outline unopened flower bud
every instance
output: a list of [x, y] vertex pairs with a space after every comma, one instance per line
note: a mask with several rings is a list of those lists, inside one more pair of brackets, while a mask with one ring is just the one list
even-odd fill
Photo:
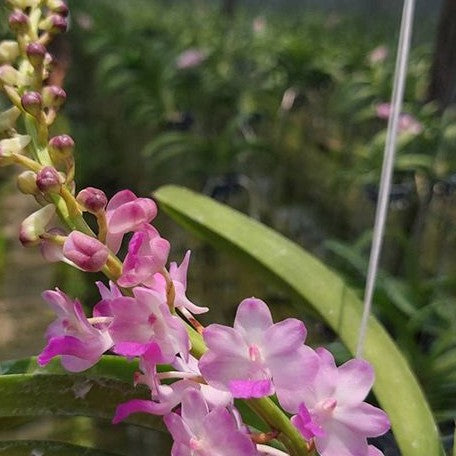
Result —
[[47, 7], [53, 12], [65, 17], [69, 15], [69, 9], [66, 3], [62, 0], [47, 0]]
[[19, 116], [21, 111], [16, 107], [15, 106], [13, 107], [0, 113], [0, 133], [4, 132], [13, 128], [14, 128], [16, 121], [17, 120]]
[[40, 243], [40, 236], [46, 232], [46, 227], [51, 221], [55, 213], [55, 207], [52, 203], [43, 207], [26, 218], [21, 224], [19, 238], [21, 243], [25, 246], [32, 246]]
[[33, 8], [37, 6], [40, 2], [40, 0], [7, 0], [7, 1], [12, 7], [17, 8], [24, 10], [27, 8]]
[[26, 48], [26, 53], [30, 62], [33, 67], [38, 67], [42, 65], [44, 61], [47, 51], [44, 45], [38, 42], [34, 42], [28, 44]]
[[63, 16], [59, 14], [52, 14], [39, 23], [40, 28], [54, 35], [66, 32], [68, 25], [68, 19]]
[[68, 135], [62, 134], [64, 135], [59, 135], [54, 137], [50, 139], [49, 144], [49, 151], [53, 160], [56, 159], [56, 160], [70, 156], [72, 154], [75, 144], [73, 139]]
[[52, 236], [65, 236], [65, 232], [58, 228], [52, 228], [46, 232], [49, 237], [44, 237], [41, 241], [40, 246], [40, 250], [42, 255], [45, 260], [52, 263], [55, 262], [63, 261], [64, 257], [63, 256], [62, 246], [52, 240]]
[[18, 33], [23, 33], [27, 31], [29, 26], [29, 21], [28, 16], [21, 11], [17, 10], [15, 10], [10, 14], [9, 19], [8, 18], [10, 28], [13, 32]]
[[25, 111], [35, 117], [37, 117], [40, 115], [42, 107], [42, 98], [40, 93], [34, 91], [30, 91], [25, 93], [21, 98], [21, 103]]
[[50, 86], [43, 87], [42, 94], [43, 102], [44, 106], [52, 108], [58, 108], [63, 104], [66, 99], [66, 92], [60, 87], [54, 85]]
[[10, 65], [5, 64], [0, 66], [0, 82], [7, 85], [12, 86], [17, 86], [19, 82], [19, 73], [14, 67]]
[[0, 166], [8, 165], [12, 162], [11, 159], [13, 155], [19, 153], [30, 143], [31, 137], [27, 135], [16, 135], [15, 137], [7, 139], [0, 140]]
[[87, 211], [91, 213], [96, 214], [105, 209], [107, 202], [107, 197], [103, 191], [92, 187], [87, 187], [79, 192], [76, 198], [80, 205]]
[[32, 170], [27, 170], [18, 175], [17, 180], [17, 186], [20, 192], [24, 194], [31, 195], [35, 195], [39, 193], [39, 190], [36, 184], [36, 175]]
[[40, 191], [44, 193], [59, 193], [64, 180], [61, 176], [56, 169], [50, 166], [46, 166], [40, 170], [37, 174], [36, 179], [36, 184]]
[[0, 43], [0, 62], [5, 62], [10, 63], [14, 61], [18, 57], [19, 53], [19, 46], [17, 42], [13, 40], [5, 40]]
[[73, 231], [68, 237], [63, 246], [63, 253], [66, 258], [74, 263], [79, 268], [85, 271], [92, 272], [100, 271], [106, 263], [109, 255], [109, 249], [97, 239], [77, 231]]

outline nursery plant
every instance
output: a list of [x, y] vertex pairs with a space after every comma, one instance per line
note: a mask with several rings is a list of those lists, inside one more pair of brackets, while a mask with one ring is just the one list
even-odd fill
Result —
[[[197, 316], [210, 311], [187, 297], [187, 276], [191, 255], [189, 250], [179, 262], [170, 261], [171, 244], [152, 224], [159, 210], [155, 201], [123, 188], [110, 198], [98, 187], [78, 188], [75, 170], [75, 141], [67, 134], [51, 133], [67, 95], [62, 87], [48, 83], [53, 61], [47, 49], [55, 36], [67, 31], [69, 10], [63, 0], [7, 0], [12, 39], [0, 42], [0, 86], [9, 106], [0, 115], [0, 166], [16, 165], [21, 170], [16, 180], [20, 191], [36, 200], [38, 209], [21, 222], [19, 240], [26, 247], [39, 248], [46, 262], [65, 262], [86, 273], [103, 273], [106, 280], [94, 282], [101, 295], [89, 315], [78, 300], [59, 289], [45, 291], [42, 296], [57, 316], [47, 329], [45, 346], [35, 359], [3, 362], [0, 367], [0, 418], [9, 425], [40, 416], [86, 416], [111, 420], [114, 427], [124, 422], [169, 432], [174, 442], [170, 454], [243, 456], [266, 455], [379, 456], [382, 452], [371, 439], [381, 436], [391, 428], [403, 455], [443, 455], [434, 418], [416, 379], [395, 343], [375, 318], [370, 317], [363, 355], [337, 366], [329, 349], [307, 346], [307, 327], [298, 317], [274, 322], [268, 305], [259, 297], [246, 297], [238, 306], [233, 327], [214, 323], [203, 327]], [[177, 187], [163, 187], [153, 194], [165, 211], [190, 229], [215, 242], [220, 242], [262, 268], [264, 274], [282, 283], [296, 295], [299, 306], [309, 305], [330, 325], [350, 351], [355, 353], [362, 310], [361, 302], [342, 280], [315, 258], [266, 227], [205, 197]], [[23, 441], [0, 442], [0, 448], [10, 454], [107, 454], [97, 450], [62, 443]], [[373, 386], [376, 399], [369, 395]]]

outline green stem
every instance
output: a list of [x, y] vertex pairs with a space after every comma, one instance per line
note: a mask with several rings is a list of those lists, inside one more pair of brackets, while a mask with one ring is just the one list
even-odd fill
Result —
[[[265, 398], [245, 400], [246, 404], [273, 429], [280, 432], [278, 438], [285, 446], [290, 453], [290, 456], [310, 456], [307, 447], [307, 443], [296, 428], [292, 425], [287, 415], [269, 398]], [[200, 358], [207, 350], [203, 340], [202, 336], [189, 325], [187, 327], [192, 348], [191, 352], [196, 358]]]

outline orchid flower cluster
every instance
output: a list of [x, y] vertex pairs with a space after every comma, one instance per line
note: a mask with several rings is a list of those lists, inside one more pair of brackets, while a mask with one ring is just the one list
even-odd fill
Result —
[[[80, 303], [58, 289], [44, 292], [43, 296], [58, 316], [46, 332], [47, 344], [37, 358], [41, 367], [59, 355], [63, 367], [71, 372], [83, 371], [95, 365], [106, 351], [139, 362], [140, 372], [135, 373], [134, 384], [145, 384], [150, 389], [150, 400], [137, 399], [118, 405], [113, 422], [118, 423], [134, 413], [161, 415], [174, 440], [171, 454], [175, 456], [194, 455], [207, 456], [304, 455], [317, 453], [324, 456], [379, 456], [382, 452], [368, 443], [368, 438], [383, 435], [391, 426], [383, 410], [364, 402], [374, 382], [374, 372], [369, 362], [354, 358], [338, 368], [331, 353], [323, 348], [314, 350], [305, 344], [307, 330], [302, 322], [292, 317], [274, 324], [269, 307], [261, 299], [247, 298], [239, 304], [233, 327], [212, 324], [204, 328], [195, 317], [209, 310], [191, 302], [186, 293], [190, 252], [186, 253], [181, 263], [168, 263], [170, 244], [151, 224], [158, 212], [153, 199], [138, 197], [129, 190], [121, 190], [108, 200], [103, 191], [92, 187], [75, 192], [74, 140], [68, 135], [50, 136], [49, 132], [66, 97], [63, 88], [46, 84], [53, 61], [46, 47], [54, 36], [67, 30], [68, 8], [62, 0], [7, 0], [11, 10], [8, 25], [17, 38], [0, 42], [0, 85], [13, 107], [0, 114], [0, 166], [15, 164], [23, 168], [17, 179], [19, 190], [35, 198], [40, 208], [22, 222], [19, 239], [24, 246], [39, 246], [46, 261], [63, 261], [87, 272], [103, 272], [110, 283], [97, 282], [101, 298], [88, 318]], [[245, 424], [236, 406], [240, 399], [265, 422], [269, 431], [260, 432]], [[128, 250], [122, 261], [117, 254], [129, 232]], [[16, 132], [16, 122], [21, 116], [26, 133]], [[97, 231], [93, 232], [86, 220], [90, 216], [96, 221]]]

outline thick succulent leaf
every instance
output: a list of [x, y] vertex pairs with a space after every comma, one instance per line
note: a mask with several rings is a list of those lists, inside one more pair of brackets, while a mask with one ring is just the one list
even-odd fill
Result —
[[[258, 267], [264, 275], [287, 287], [298, 298], [299, 306], [307, 305], [316, 310], [338, 335], [351, 352], [355, 352], [362, 313], [362, 304], [353, 291], [349, 289], [339, 276], [329, 269], [320, 261], [278, 233], [234, 210], [186, 189], [173, 186], [164, 186], [153, 194], [163, 210], [179, 223], [201, 237], [234, 253]], [[392, 339], [376, 319], [371, 316], [364, 351], [366, 359], [372, 363], [376, 372], [375, 394], [383, 409], [389, 414], [395, 436], [404, 456], [426, 456], [443, 454], [436, 425], [428, 404], [414, 375]]]
[[[97, 377], [110, 378], [132, 384], [134, 372], [138, 370], [138, 362], [134, 360], [130, 362], [119, 356], [105, 355], [101, 359], [95, 366], [77, 375], [82, 375], [85, 377]], [[25, 359], [4, 361], [0, 362], [0, 375], [23, 374], [67, 374], [68, 372], [62, 367], [58, 358], [53, 359], [47, 366], [41, 367], [37, 364], [36, 357], [23, 358]]]
[[71, 444], [49, 441], [0, 441], [0, 456], [32, 456], [36, 455], [51, 456], [116, 456], [115, 454]]
[[[13, 374], [0, 376], [0, 418], [9, 417], [64, 416], [85, 416], [103, 419], [112, 420], [117, 405], [134, 398], [148, 398], [151, 394], [144, 388], [138, 387], [134, 388], [131, 384], [116, 380], [112, 378], [92, 377], [84, 375], [62, 374], [50, 374], [45, 375], [35, 374]], [[139, 425], [163, 431], [163, 425], [160, 418], [150, 415], [136, 414], [129, 417], [125, 422], [131, 424]]]

